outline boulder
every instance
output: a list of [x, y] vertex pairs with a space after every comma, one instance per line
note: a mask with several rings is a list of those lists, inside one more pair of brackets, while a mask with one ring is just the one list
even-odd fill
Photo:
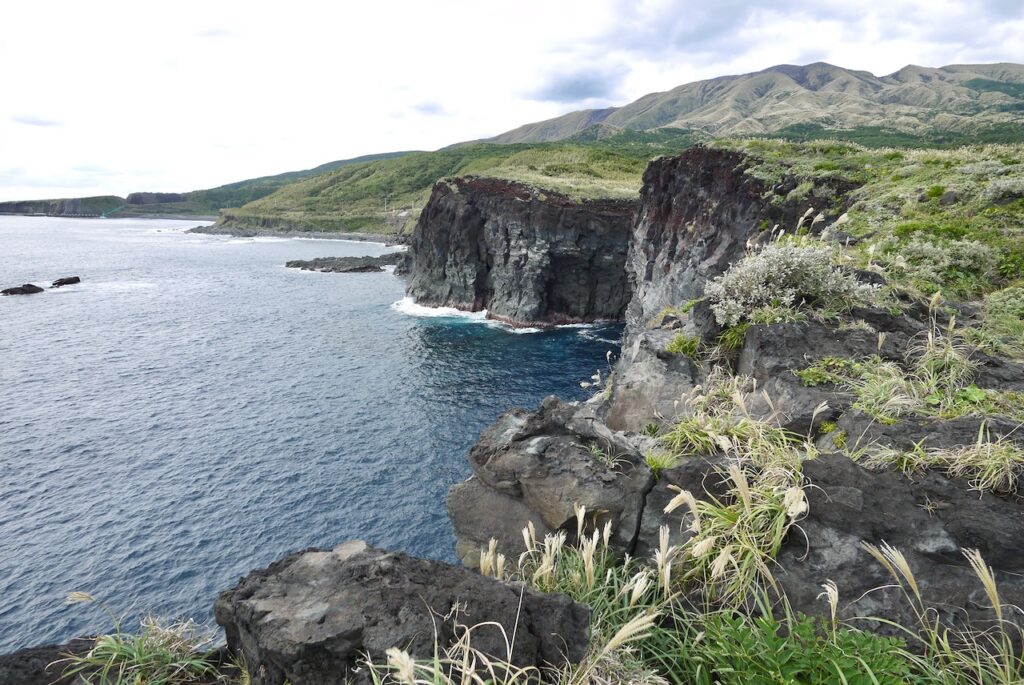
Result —
[[564, 530], [572, 543], [577, 531], [575, 504], [585, 506], [588, 512], [584, 527], [588, 533], [610, 521], [613, 527], [612, 546], [623, 553], [632, 553], [646, 493], [653, 487], [653, 477], [636, 446], [622, 434], [614, 432], [598, 419], [592, 407], [568, 404], [549, 396], [535, 413], [519, 409], [507, 412], [485, 431], [468, 456], [475, 477], [451, 489], [448, 499], [449, 514], [457, 537], [460, 556], [466, 565], [476, 565], [478, 548], [496, 537], [499, 549], [512, 557], [525, 549], [520, 532], [532, 520], [539, 536], [549, 531]]
[[69, 285], [78, 284], [81, 282], [81, 278], [77, 276], [72, 276], [70, 277], [63, 277], [56, 280], [51, 283], [51, 288], [57, 288]]
[[23, 284], [22, 286], [14, 287], [0, 291], [0, 295], [6, 296], [11, 295], [24, 295], [40, 293], [44, 291], [42, 288], [33, 284]]
[[221, 593], [214, 606], [216, 621], [224, 627], [229, 648], [245, 660], [255, 685], [333, 685], [351, 677], [358, 682], [370, 682], [365, 668], [358, 668], [366, 653], [378, 664], [385, 660], [385, 649], [398, 646], [419, 658], [432, 658], [437, 640], [443, 650], [456, 639], [456, 624], [471, 626], [492, 622], [503, 627], [504, 633], [492, 624], [473, 630], [472, 646], [489, 656], [508, 659], [505, 638], [515, 636], [511, 661], [519, 666], [557, 666], [582, 659], [588, 644], [589, 609], [560, 594], [545, 594], [483, 576], [463, 568], [376, 549], [360, 541], [350, 541], [330, 550], [313, 549], [294, 554], [244, 578], [234, 589]]

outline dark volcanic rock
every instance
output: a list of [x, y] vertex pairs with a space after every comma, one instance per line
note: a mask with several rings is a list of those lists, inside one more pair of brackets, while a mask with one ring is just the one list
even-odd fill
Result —
[[[804, 472], [812, 486], [806, 489], [810, 510], [779, 555], [777, 576], [795, 609], [823, 616], [828, 609], [819, 597], [825, 579], [835, 580], [840, 592], [840, 618], [871, 616], [895, 620], [906, 627], [918, 623], [907, 600], [894, 588], [872, 591], [894, 582], [889, 573], [862, 548], [861, 541], [890, 544], [905, 554], [927, 604], [941, 608], [939, 618], [956, 625], [968, 620], [982, 624], [993, 616], [981, 585], [963, 556], [962, 549], [978, 549], [995, 572], [1004, 603], [1024, 607], [1024, 509], [1018, 503], [970, 490], [966, 484], [932, 472], [910, 479], [897, 472], [870, 472], [841, 455], [830, 455], [805, 463]], [[1013, 610], [1006, 617], [1020, 624], [1021, 614]]]
[[644, 498], [653, 485], [653, 476], [635, 446], [599, 421], [590, 407], [567, 404], [550, 396], [535, 413], [517, 409], [505, 413], [486, 430], [468, 456], [475, 475], [467, 482], [455, 485], [449, 492], [448, 509], [458, 541], [456, 551], [466, 565], [477, 566], [480, 548], [494, 536], [505, 554], [516, 555], [525, 549], [520, 530], [531, 520], [539, 535], [564, 529], [573, 540], [577, 527], [574, 505], [584, 505], [589, 513], [584, 527], [588, 532], [611, 520], [613, 528], [612, 546], [623, 552], [632, 552]]
[[367, 256], [353, 257], [334, 257], [316, 258], [312, 260], [294, 260], [286, 262], [286, 267], [312, 271], [343, 273], [379, 272], [384, 271], [383, 267], [387, 265], [397, 265], [404, 257], [404, 253], [391, 253], [376, 257]]
[[[607, 411], [609, 425], [616, 429], [639, 430], [658, 415], [672, 417], [666, 410], [701, 378], [697, 375], [669, 367], [667, 374], [661, 374], [651, 357], [652, 341], [643, 339], [653, 320], [664, 310], [703, 296], [706, 282], [722, 274], [746, 253], [748, 242], [762, 240], [774, 224], [790, 228], [813, 203], [823, 200], [772, 203], [772, 195], [786, 192], [786, 180], [778, 188], [770, 188], [744, 172], [750, 161], [743, 153], [697, 146], [680, 155], [654, 160], [646, 170], [626, 265], [634, 293], [627, 310], [623, 352], [616, 370], [615, 391]], [[683, 329], [708, 341], [719, 331], [705, 304], [691, 310], [690, 323]], [[834, 208], [818, 207], [827, 212], [836, 212]], [[851, 188], [839, 188], [840, 195]]]
[[519, 325], [540, 325], [621, 319], [631, 293], [624, 269], [635, 202], [623, 200], [597, 200], [574, 202], [562, 195], [503, 180], [469, 177], [436, 184], [411, 238], [407, 294], [425, 306], [450, 306], [469, 311], [487, 310], [490, 317]]
[[0, 682], [4, 685], [60, 685], [69, 684], [77, 680], [73, 677], [61, 677], [67, 663], [61, 663], [69, 654], [85, 654], [92, 646], [94, 641], [81, 639], [65, 644], [40, 646], [23, 649], [13, 653], [0, 656]]
[[57, 288], [69, 285], [78, 284], [81, 282], [81, 278], [77, 276], [73, 276], [71, 277], [66, 277], [60, 278], [52, 282], [51, 288]]
[[[488, 578], [459, 567], [375, 549], [357, 540], [329, 550], [312, 550], [292, 555], [244, 578], [237, 587], [221, 594], [214, 606], [216, 621], [225, 628], [229, 648], [246, 660], [254, 685], [334, 685], [351, 676], [366, 653], [380, 663], [387, 648], [399, 646], [415, 656], [428, 658], [434, 655], [435, 633], [443, 649], [454, 640], [453, 620], [469, 626], [492, 621], [502, 626], [509, 637], [517, 634], [512, 659], [517, 665], [558, 665], [582, 659], [588, 643], [589, 609], [560, 594], [544, 594]], [[483, 626], [473, 632], [473, 646], [486, 654], [507, 659], [505, 638], [495, 626]], [[369, 682], [365, 669], [354, 677]], [[444, 619], [458, 607], [456, 619]]]
[[33, 284], [23, 284], [22, 286], [14, 287], [0, 291], [0, 295], [24, 295], [40, 293], [44, 291], [42, 288]]

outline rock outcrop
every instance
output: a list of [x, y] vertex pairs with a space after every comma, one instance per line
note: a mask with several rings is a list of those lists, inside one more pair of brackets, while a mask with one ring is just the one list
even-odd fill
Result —
[[65, 277], [59, 278], [52, 282], [51, 289], [58, 288], [62, 287], [81, 283], [81, 278], [77, 276], [73, 276], [69, 277]]
[[621, 319], [632, 293], [624, 270], [635, 203], [631, 201], [607, 200], [572, 201], [564, 195], [498, 179], [470, 177], [438, 182], [422, 212], [410, 242], [407, 294], [421, 305], [454, 307], [468, 311], [487, 310], [490, 317], [516, 325], [545, 325]]
[[286, 262], [285, 266], [289, 268], [297, 268], [302, 270], [337, 273], [356, 273], [379, 272], [384, 271], [384, 266], [395, 266], [405, 257], [404, 253], [390, 253], [377, 257], [368, 256], [350, 257], [333, 257], [315, 258], [311, 260], [293, 260]]
[[215, 620], [225, 628], [229, 649], [245, 658], [254, 685], [282, 685], [286, 681], [300, 685], [332, 685], [351, 677], [360, 682], [370, 682], [365, 669], [357, 670], [364, 655], [383, 663], [385, 649], [399, 646], [418, 658], [433, 658], [436, 640], [443, 650], [455, 640], [455, 623], [470, 626], [491, 622], [498, 625], [481, 626], [473, 631], [472, 647], [491, 656], [507, 658], [506, 638], [516, 637], [510, 661], [521, 666], [559, 665], [582, 659], [588, 643], [589, 609], [560, 594], [545, 594], [488, 578], [462, 568], [376, 549], [354, 540], [330, 550], [312, 550], [292, 555], [244, 578], [237, 587], [221, 594], [215, 605]]
[[6, 296], [13, 295], [25, 295], [42, 293], [44, 289], [33, 284], [23, 284], [23, 285], [0, 290], [0, 295]]
[[[720, 330], [706, 304], [697, 304], [682, 325], [665, 326], [657, 323], [664, 313], [703, 296], [706, 282], [722, 274], [745, 254], [749, 243], [766, 240], [775, 226], [792, 227], [809, 208], [824, 212], [827, 221], [835, 217], [844, 197], [852, 188], [848, 183], [834, 182], [838, 196], [827, 201], [818, 199], [791, 201], [784, 199], [797, 183], [785, 177], [772, 187], [746, 172], [751, 163], [744, 153], [696, 146], [680, 155], [654, 160], [646, 170], [626, 265], [634, 294], [628, 307], [621, 359], [616, 371], [613, 400], [606, 409], [608, 424], [617, 429], [640, 430], [645, 424], [661, 417], [671, 417], [674, 402], [703, 379], [704, 370], [664, 354], [665, 345], [678, 330], [711, 342]], [[674, 331], [667, 336], [664, 327]]]
[[575, 505], [584, 505], [590, 514], [584, 530], [591, 531], [610, 521], [614, 532], [611, 544], [622, 553], [633, 553], [645, 496], [655, 482], [637, 447], [620, 434], [612, 432], [598, 419], [591, 407], [568, 404], [549, 396], [535, 413], [514, 409], [501, 416], [484, 434], [468, 455], [474, 477], [451, 488], [448, 499], [449, 514], [457, 537], [457, 554], [467, 566], [478, 566], [480, 549], [494, 536], [503, 552], [513, 557], [525, 550], [521, 530], [531, 520], [539, 536], [561, 529], [574, 539], [577, 529]]
[[0, 655], [0, 682], [4, 685], [71, 685], [79, 681], [78, 676], [64, 676], [64, 671], [67, 666], [67, 657], [71, 654], [81, 655], [89, 651], [93, 645], [93, 640], [77, 639], [65, 644], [46, 645], [22, 649], [9, 654]]

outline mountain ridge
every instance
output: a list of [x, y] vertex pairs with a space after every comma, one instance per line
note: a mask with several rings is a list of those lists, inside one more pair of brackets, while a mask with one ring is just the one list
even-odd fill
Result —
[[[518, 127], [484, 141], [503, 143], [552, 142], [568, 138], [596, 123], [636, 130], [667, 128], [691, 129], [713, 136], [756, 135], [795, 125], [814, 124], [840, 129], [862, 126], [881, 126], [908, 133], [920, 133], [930, 129], [962, 131], [979, 124], [1019, 123], [1019, 118], [999, 107], [1024, 104], [1024, 99], [985, 82], [1014, 85], [1024, 83], [1024, 64], [1006, 63], [950, 65], [934, 68], [909, 65], [882, 77], [863, 70], [852, 70], [820, 61], [806, 65], [778, 65], [755, 72], [722, 76], [684, 84], [671, 89], [648, 94], [619, 107], [578, 111]], [[937, 113], [927, 110], [940, 105], [944, 111]]]

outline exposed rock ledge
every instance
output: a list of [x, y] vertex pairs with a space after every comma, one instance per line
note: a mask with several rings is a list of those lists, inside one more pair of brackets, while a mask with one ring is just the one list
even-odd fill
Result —
[[421, 305], [454, 307], [468, 311], [488, 310], [488, 316], [514, 325], [533, 326], [621, 319], [631, 294], [624, 266], [635, 205], [634, 201], [602, 200], [575, 202], [563, 195], [500, 179], [468, 177], [436, 183], [410, 241], [407, 294]]

